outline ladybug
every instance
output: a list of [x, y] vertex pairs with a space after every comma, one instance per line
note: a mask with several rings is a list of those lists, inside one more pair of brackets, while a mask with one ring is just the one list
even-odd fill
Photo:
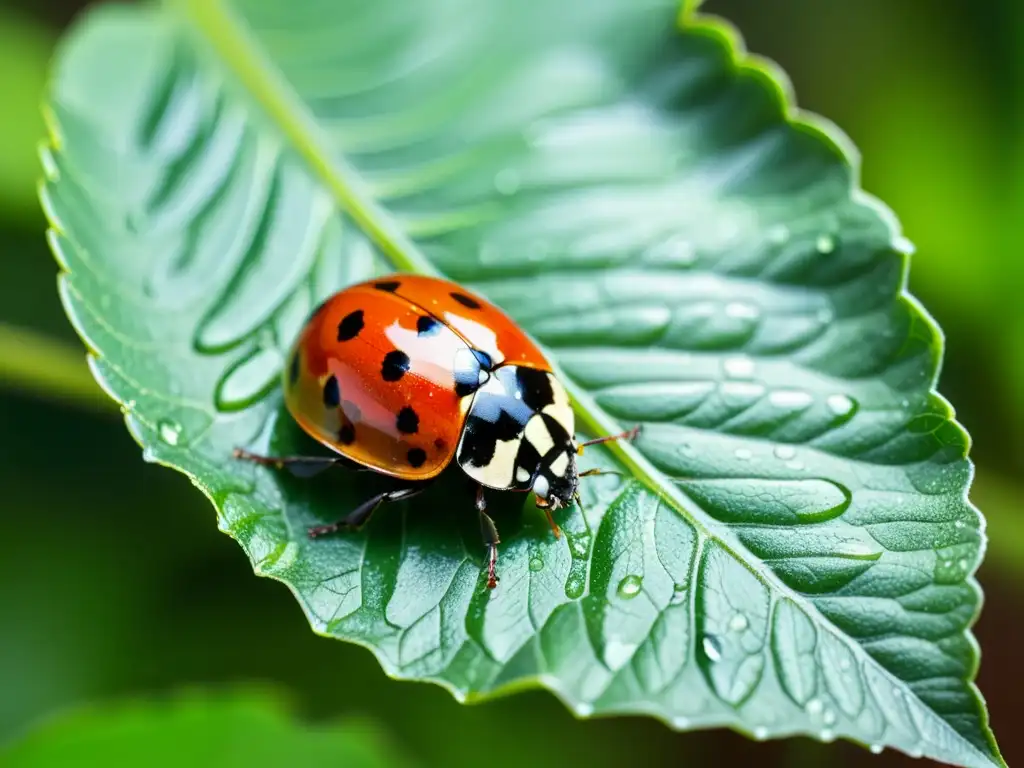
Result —
[[236, 457], [289, 470], [304, 477], [338, 464], [371, 470], [395, 478], [395, 488], [373, 496], [339, 521], [308, 530], [310, 537], [360, 527], [382, 503], [407, 499], [423, 491], [453, 460], [477, 484], [476, 505], [489, 554], [487, 588], [496, 587], [498, 532], [487, 512], [483, 488], [534, 493], [556, 537], [561, 533], [550, 512], [578, 500], [579, 478], [599, 471], [578, 472], [577, 457], [586, 445], [636, 436], [637, 430], [576, 444], [573, 412], [566, 391], [538, 346], [501, 309], [453, 282], [437, 278], [396, 274], [353, 285], [331, 296], [313, 312], [289, 352], [284, 371], [284, 399], [289, 413], [305, 432], [338, 455], [322, 457], [266, 457], [236, 449]]

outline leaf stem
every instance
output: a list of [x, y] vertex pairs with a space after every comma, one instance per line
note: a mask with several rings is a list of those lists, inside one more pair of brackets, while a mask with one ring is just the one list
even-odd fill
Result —
[[84, 406], [94, 410], [115, 411], [113, 402], [101, 389], [90, 374], [85, 361], [85, 351], [30, 330], [0, 323], [0, 384], [32, 394], [43, 392], [54, 396], [58, 400]]
[[326, 185], [339, 205], [377, 245], [388, 260], [400, 271], [437, 275], [437, 270], [405, 233], [397, 220], [382, 209], [362, 180], [358, 171], [338, 152], [333, 150], [305, 104], [296, 97], [291, 87], [261, 52], [261, 48], [244, 23], [225, 7], [223, 0], [166, 0], [167, 5], [176, 7], [204, 38], [305, 160], [314, 174]]

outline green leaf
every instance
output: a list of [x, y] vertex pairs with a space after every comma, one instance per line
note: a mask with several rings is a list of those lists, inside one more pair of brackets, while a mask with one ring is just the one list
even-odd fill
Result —
[[0, 753], [0, 759], [7, 768], [45, 768], [49, 766], [114, 766], [143, 765], [159, 768], [187, 765], [199, 768], [276, 768], [282, 765], [335, 765], [347, 768], [374, 768], [409, 764], [395, 753], [375, 725], [361, 721], [345, 721], [331, 725], [306, 726], [294, 721], [284, 706], [266, 691], [253, 690], [219, 695], [181, 694], [168, 701], [141, 701], [101, 705], [64, 713], [40, 725]]
[[[971, 475], [966, 436], [933, 388], [942, 350], [938, 329], [904, 290], [906, 260], [892, 215], [858, 191], [848, 149], [833, 129], [790, 118], [781, 74], [744, 61], [728, 27], [677, 13], [666, 0], [541, 3], [486, 0], [393, 4], [183, 0], [160, 8], [103, 7], [64, 41], [50, 99], [53, 144], [44, 194], [68, 315], [92, 349], [94, 373], [119, 402], [147, 458], [186, 472], [217, 506], [220, 527], [240, 542], [258, 572], [289, 584], [318, 632], [370, 647], [391, 676], [438, 682], [466, 701], [530, 685], [547, 686], [579, 714], [647, 713], [677, 728], [728, 726], [760, 738], [800, 734], [849, 739], [969, 766], [1002, 765], [974, 679], [979, 655], [969, 630], [981, 603], [974, 575], [984, 546], [983, 521], [964, 496]], [[584, 508], [564, 511], [565, 538], [555, 541], [538, 511], [518, 498], [491, 501], [502, 537], [499, 589], [485, 591], [476, 518], [458, 472], [417, 500], [382, 510], [362, 533], [309, 541], [305, 527], [336, 518], [367, 497], [373, 476], [337, 474], [306, 482], [230, 460], [235, 445], [282, 455], [309, 448], [282, 408], [278, 382], [283, 352], [315, 303], [344, 284], [390, 269], [444, 273], [499, 302], [550, 351], [568, 384], [583, 432], [592, 436], [642, 422], [638, 443], [589, 452], [582, 461], [623, 470], [585, 485]]]

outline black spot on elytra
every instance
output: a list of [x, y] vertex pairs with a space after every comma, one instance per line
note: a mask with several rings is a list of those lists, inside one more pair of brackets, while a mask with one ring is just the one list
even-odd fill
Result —
[[479, 384], [475, 382], [471, 384], [466, 382], [458, 381], [455, 385], [455, 392], [457, 396], [461, 398], [473, 393], [479, 388]]
[[338, 342], [351, 340], [357, 336], [364, 326], [364, 314], [363, 310], [356, 310], [345, 316], [339, 324], [337, 331], [337, 338]]
[[447, 443], [444, 439], [439, 437], [434, 440], [434, 447], [439, 451], [444, 451], [447, 447]]
[[410, 406], [405, 406], [399, 411], [396, 422], [397, 429], [401, 432], [407, 434], [414, 434], [418, 431], [419, 421], [418, 413]]
[[298, 380], [300, 372], [300, 354], [297, 350], [292, 357], [290, 363], [288, 377], [289, 375], [289, 383], [294, 386]]
[[410, 365], [410, 360], [407, 354], [399, 350], [393, 350], [385, 355], [382, 365], [381, 374], [384, 381], [393, 382], [400, 380], [409, 369]]
[[422, 466], [426, 460], [427, 456], [426, 452], [421, 448], [417, 447], [409, 450], [407, 454], [407, 458], [410, 465], [415, 468]]
[[419, 336], [433, 336], [439, 334], [441, 327], [441, 322], [432, 317], [427, 315], [421, 315], [417, 321], [417, 332]]
[[536, 369], [524, 367], [518, 367], [516, 371], [517, 381], [525, 404], [534, 411], [539, 411], [554, 402], [554, 395], [549, 376], [542, 371]]
[[399, 281], [382, 281], [374, 283], [374, 287], [379, 290], [388, 292], [392, 292], [396, 291], [400, 284]]
[[339, 431], [338, 436], [339, 443], [343, 445], [351, 445], [355, 440], [355, 429], [353, 424], [349, 422], [346, 422]]
[[480, 309], [481, 305], [473, 298], [459, 292], [451, 292], [450, 296], [460, 304], [470, 309]]
[[336, 377], [332, 374], [325, 382], [323, 390], [323, 401], [326, 408], [337, 408], [340, 403], [340, 388]]

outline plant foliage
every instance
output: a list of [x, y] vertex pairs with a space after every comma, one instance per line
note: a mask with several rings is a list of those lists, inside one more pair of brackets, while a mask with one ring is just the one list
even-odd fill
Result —
[[[848, 149], [835, 130], [792, 115], [780, 73], [746, 61], [727, 26], [683, 15], [667, 0], [355, 2], [183, 0], [156, 7], [100, 7], [62, 43], [49, 103], [53, 137], [43, 194], [67, 312], [90, 348], [95, 375], [119, 403], [147, 458], [183, 470], [215, 503], [221, 528], [239, 541], [259, 573], [288, 583], [318, 632], [370, 647], [390, 675], [442, 683], [463, 701], [534, 683], [555, 691], [577, 714], [647, 713], [680, 728], [730, 726], [759, 738], [801, 734], [846, 738], [973, 767], [1001, 764], [974, 679], [979, 655], [969, 630], [981, 603], [974, 575], [983, 550], [982, 519], [964, 497], [971, 475], [967, 437], [934, 387], [943, 344], [935, 324], [905, 292], [906, 245], [889, 213], [858, 191]], [[551, 352], [571, 391], [583, 433], [595, 435], [642, 423], [641, 439], [584, 457], [622, 472], [586, 484], [583, 507], [563, 514], [564, 539], [551, 538], [542, 515], [516, 498], [496, 506], [503, 540], [498, 590], [483, 589], [483, 554], [470, 499], [457, 476], [421, 498], [383, 510], [362, 533], [310, 541], [303, 532], [365, 500], [374, 479], [344, 474], [304, 482], [230, 459], [235, 445], [277, 454], [309, 449], [282, 409], [278, 383], [283, 352], [315, 303], [347, 283], [390, 270], [444, 273], [497, 301]]]

